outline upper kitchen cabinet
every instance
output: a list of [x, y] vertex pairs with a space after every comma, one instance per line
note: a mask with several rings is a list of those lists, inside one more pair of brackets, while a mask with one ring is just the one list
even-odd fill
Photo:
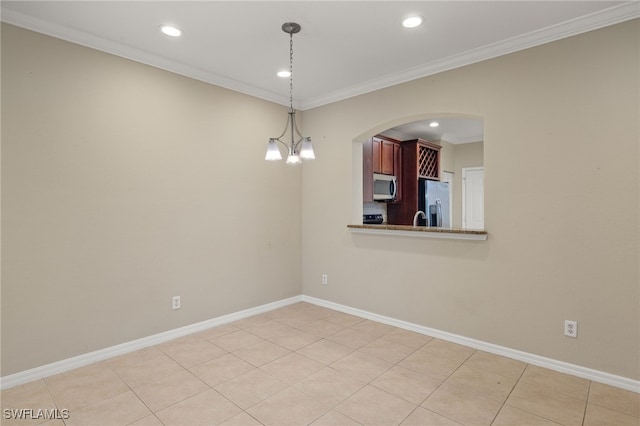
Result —
[[[376, 135], [363, 143], [363, 202], [373, 202], [373, 173], [388, 175], [397, 176], [399, 182], [402, 171], [402, 154], [399, 141], [384, 136]], [[398, 185], [398, 195], [395, 197], [397, 202], [400, 198], [400, 191], [401, 185]]]
[[422, 178], [433, 180], [440, 180], [440, 154], [441, 146], [421, 139], [414, 139], [402, 142], [404, 159], [409, 177]]
[[389, 175], [397, 175], [395, 168], [395, 156], [399, 154], [399, 141], [394, 141], [390, 139], [377, 136], [372, 138], [371, 137], [373, 162], [373, 173], [377, 173]]

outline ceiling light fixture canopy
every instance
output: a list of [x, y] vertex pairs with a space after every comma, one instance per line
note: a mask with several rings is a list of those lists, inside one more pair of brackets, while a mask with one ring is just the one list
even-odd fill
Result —
[[[295, 111], [293, 107], [293, 34], [297, 33], [301, 30], [301, 26], [297, 23], [287, 22], [282, 25], [282, 30], [290, 35], [290, 67], [289, 72], [290, 104], [287, 121], [284, 129], [281, 135], [277, 137], [273, 137], [269, 139], [265, 160], [275, 161], [283, 159], [277, 141], [285, 146], [288, 151], [287, 164], [298, 164], [305, 160], [315, 159], [315, 155], [311, 143], [311, 138], [302, 136], [298, 129], [295, 119]], [[281, 139], [288, 133], [290, 134], [290, 141], [286, 142]], [[299, 139], [296, 142], [296, 134]]]

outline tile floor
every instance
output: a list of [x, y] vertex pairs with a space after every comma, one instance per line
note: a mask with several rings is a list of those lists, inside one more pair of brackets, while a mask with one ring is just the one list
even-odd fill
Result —
[[[186, 426], [207, 425], [315, 425], [573, 425], [640, 425], [640, 395], [484, 352], [305, 303], [297, 303], [283, 308], [13, 388], [2, 391], [2, 425], [22, 424], [71, 425], [182, 425]], [[7, 420], [6, 410], [21, 408], [68, 410], [68, 419]]]

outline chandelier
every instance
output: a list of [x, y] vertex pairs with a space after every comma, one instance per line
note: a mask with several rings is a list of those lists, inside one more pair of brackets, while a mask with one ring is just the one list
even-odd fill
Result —
[[[281, 135], [277, 137], [273, 137], [269, 139], [265, 160], [275, 161], [283, 159], [277, 141], [285, 146], [288, 152], [286, 164], [298, 164], [305, 160], [315, 159], [315, 157], [310, 138], [302, 136], [297, 126], [295, 119], [295, 111], [293, 107], [293, 34], [297, 33], [301, 30], [301, 26], [296, 23], [289, 22], [282, 25], [282, 30], [290, 35], [290, 57], [289, 80], [290, 103], [289, 108], [287, 122]], [[288, 132], [291, 140], [287, 142], [282, 139]]]

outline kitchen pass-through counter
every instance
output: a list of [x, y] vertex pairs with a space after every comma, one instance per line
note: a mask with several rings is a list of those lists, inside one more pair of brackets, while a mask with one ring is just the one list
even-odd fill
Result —
[[440, 228], [420, 226], [394, 225], [382, 224], [378, 225], [366, 224], [351, 224], [347, 226], [352, 233], [379, 235], [402, 236], [429, 238], [439, 238], [469, 240], [485, 240], [489, 237], [487, 231], [483, 230], [477, 230], [450, 228]]

